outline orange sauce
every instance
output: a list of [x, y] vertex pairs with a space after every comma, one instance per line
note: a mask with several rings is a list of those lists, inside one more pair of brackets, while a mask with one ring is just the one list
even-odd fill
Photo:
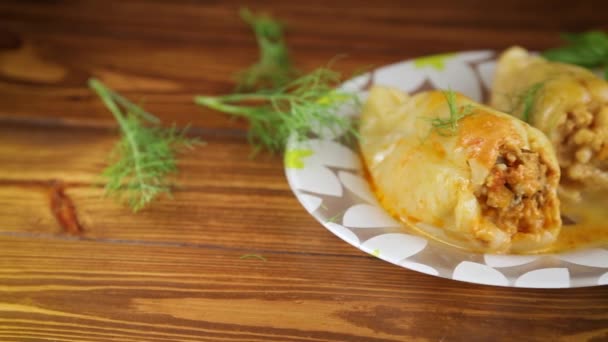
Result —
[[[552, 244], [541, 250], [531, 251], [524, 254], [556, 253], [560, 253], [585, 248], [589, 248], [603, 246], [608, 246], [608, 191], [584, 194], [581, 201], [577, 202], [570, 202], [565, 200], [561, 200], [561, 211], [562, 215], [575, 222], [574, 223], [564, 220], [563, 225], [557, 240]], [[404, 229], [409, 232], [417, 233], [444, 243], [455, 246], [451, 244], [416, 228], [414, 225], [422, 220], [413, 216], [403, 217], [393, 212], [389, 212], [390, 215], [404, 224]], [[381, 194], [377, 189], [365, 162], [363, 164], [363, 176], [370, 185], [372, 191], [381, 204], [384, 200]], [[441, 222], [434, 222], [439, 229], [444, 224]], [[361, 160], [365, 159], [360, 154]]]
[[577, 203], [562, 200], [561, 210], [562, 215], [573, 220], [575, 224], [569, 224], [565, 220], [557, 241], [547, 248], [538, 252], [549, 253], [555, 253], [568, 251], [583, 248], [588, 248], [608, 245], [608, 192], [598, 192], [583, 195], [583, 200]]
[[[540, 250], [531, 251], [523, 254], [559, 253], [566, 252], [578, 249], [608, 246], [608, 208], [606, 205], [608, 202], [608, 192], [585, 197], [578, 203], [561, 202], [561, 213], [575, 223], [572, 223], [565, 220], [557, 240], [550, 245]], [[442, 240], [419, 229], [415, 228], [414, 224], [421, 222], [418, 218], [412, 216], [402, 217], [391, 212], [391, 215], [404, 224], [404, 229], [410, 233], [420, 234], [438, 241], [460, 248], [463, 248]], [[372, 185], [374, 193], [382, 204], [382, 198]], [[373, 184], [370, 176], [368, 172], [364, 172], [365, 178], [367, 178], [369, 183]], [[439, 222], [435, 222], [435, 226], [439, 228], [444, 224]]]

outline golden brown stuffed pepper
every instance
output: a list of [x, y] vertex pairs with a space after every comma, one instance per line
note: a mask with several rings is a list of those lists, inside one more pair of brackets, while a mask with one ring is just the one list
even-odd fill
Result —
[[390, 88], [373, 87], [362, 111], [360, 129], [361, 135], [360, 146], [376, 194], [383, 207], [393, 215], [442, 241], [472, 250], [487, 252], [529, 252], [541, 249], [555, 241], [561, 226], [559, 203], [556, 192], [560, 173], [551, 144], [541, 132], [520, 120], [477, 103], [459, 94], [454, 94], [452, 101], [441, 91], [426, 92], [411, 96]]
[[499, 110], [508, 112], [538, 128], [548, 136], [556, 151], [559, 163], [562, 169], [562, 189], [564, 194], [576, 198], [582, 189], [608, 189], [608, 83], [597, 77], [589, 70], [572, 65], [547, 61], [540, 57], [532, 55], [522, 48], [514, 47], [504, 52], [499, 59], [495, 77], [491, 105]]

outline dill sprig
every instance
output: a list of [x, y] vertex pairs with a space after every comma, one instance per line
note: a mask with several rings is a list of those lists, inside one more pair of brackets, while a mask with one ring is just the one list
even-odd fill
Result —
[[267, 260], [264, 256], [257, 254], [244, 254], [246, 255], [242, 255], [238, 258], [243, 259], [257, 259], [266, 262]]
[[539, 82], [534, 84], [524, 91], [521, 96], [521, 102], [523, 105], [522, 120], [529, 123], [530, 121], [531, 115], [537, 95], [540, 89], [544, 86], [544, 82]]
[[248, 9], [244, 8], [240, 11], [241, 18], [251, 26], [255, 34], [259, 50], [259, 60], [246, 70], [238, 74], [238, 80], [237, 91], [248, 91], [265, 88], [277, 88], [283, 86], [291, 80], [297, 75], [297, 71], [293, 68], [285, 41], [283, 35], [283, 29], [282, 25], [271, 17], [266, 15], [254, 15]]
[[125, 200], [135, 213], [143, 208], [156, 197], [163, 193], [170, 194], [170, 184], [167, 178], [168, 174], [178, 172], [174, 153], [178, 147], [191, 147], [198, 143], [198, 139], [189, 139], [184, 136], [185, 130], [179, 132], [176, 127], [166, 128], [159, 126], [160, 120], [111, 90], [98, 80], [90, 78], [89, 85], [97, 94], [116, 119], [121, 132], [121, 139], [115, 146], [110, 156], [112, 164], [103, 171], [102, 175], [107, 181], [105, 189], [107, 195], [112, 195]]
[[328, 68], [320, 68], [310, 73], [302, 76], [275, 90], [264, 90], [253, 93], [235, 94], [220, 96], [195, 96], [195, 103], [233, 116], [245, 118], [249, 123], [248, 140], [254, 147], [254, 153], [263, 148], [275, 153], [283, 151], [291, 134], [295, 135], [297, 139], [301, 139], [307, 135], [312, 128], [319, 127], [342, 131], [353, 136], [358, 136], [350, 118], [338, 114], [338, 110], [344, 105], [350, 103], [358, 104], [357, 95], [335, 89], [340, 79], [340, 74]]
[[563, 34], [562, 37], [567, 43], [565, 46], [544, 51], [541, 55], [550, 60], [573, 64], [589, 68], [604, 67], [604, 78], [608, 80], [608, 34], [601, 31], [587, 31], [589, 32], [574, 34]]
[[451, 136], [457, 133], [458, 127], [458, 121], [471, 114], [474, 108], [470, 103], [465, 106], [458, 106], [455, 92], [451, 90], [442, 91], [442, 92], [446, 99], [450, 114], [448, 118], [435, 117], [430, 120], [433, 129], [441, 136]]

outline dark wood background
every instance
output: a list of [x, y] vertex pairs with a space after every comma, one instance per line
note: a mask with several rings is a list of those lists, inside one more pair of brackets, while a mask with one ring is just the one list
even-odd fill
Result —
[[[4, 1], [0, 3], [0, 341], [462, 341], [519, 340], [608, 341], [608, 287], [555, 290], [536, 290], [480, 286], [433, 277], [396, 267], [367, 255], [339, 240], [308, 215], [292, 194], [284, 178], [281, 157], [263, 154], [252, 160], [245, 138], [246, 123], [192, 105], [194, 94], [221, 94], [233, 91], [233, 74], [257, 60], [257, 48], [249, 28], [236, 15], [243, 2], [225, 1]], [[301, 2], [263, 1], [246, 4], [254, 11], [269, 11], [287, 24], [287, 40], [298, 68], [309, 71], [339, 54], [348, 55], [335, 66], [346, 74], [364, 67], [373, 67], [431, 53], [486, 48], [501, 49], [516, 43], [532, 49], [542, 49], [559, 44], [558, 32], [607, 28], [607, 2], [459, 1], [356, 1], [332, 2], [314, 0]], [[146, 108], [167, 122], [193, 123], [193, 133], [209, 143], [180, 159], [181, 171], [173, 200], [163, 199], [137, 215], [113, 201], [103, 198], [99, 175], [117, 135], [111, 115], [86, 86], [86, 80], [94, 75], [129, 98], [145, 101]], [[238, 258], [249, 253], [262, 254], [268, 261]]]

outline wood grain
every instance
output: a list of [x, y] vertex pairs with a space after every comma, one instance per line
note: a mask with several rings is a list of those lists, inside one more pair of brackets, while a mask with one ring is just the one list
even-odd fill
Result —
[[0, 321], [8, 330], [0, 329], [0, 336], [55, 336], [67, 339], [102, 341], [112, 339], [183, 341], [215, 340], [280, 341], [337, 341], [467, 340], [472, 336], [479, 340], [526, 340], [541, 341], [552, 338], [567, 340], [596, 337], [600, 339], [608, 335], [608, 287], [544, 291], [538, 296], [539, 291], [480, 286], [448, 281], [401, 269], [368, 256], [326, 256], [273, 252], [264, 253], [267, 261], [239, 258], [245, 250], [213, 249], [156, 244], [121, 243], [52, 239], [30, 239], [4, 236], [0, 238], [1, 262]]
[[[256, 60], [257, 48], [249, 28], [237, 17], [241, 1], [56, 1], [4, 1], [0, 3], [0, 296], [0, 341], [533, 341], [608, 341], [608, 287], [550, 290], [503, 288], [468, 284], [424, 275], [388, 264], [350, 247], [318, 224], [296, 201], [284, 178], [281, 157], [263, 154], [252, 160], [246, 140], [246, 123], [193, 105], [194, 94], [224, 94], [234, 90], [234, 74]], [[286, 2], [268, 0], [245, 3], [253, 10], [271, 12], [286, 23], [289, 46], [298, 67], [305, 71], [323, 65], [338, 54], [348, 55], [335, 66], [345, 74], [426, 54], [473, 49], [501, 49], [515, 43], [537, 50], [557, 45], [560, 30], [606, 29], [606, 1], [571, 2], [389, 1]], [[130, 99], [141, 102], [166, 123], [193, 124], [191, 135], [207, 140], [207, 145], [181, 156], [173, 199], [163, 198], [138, 214], [104, 196], [100, 172], [107, 164], [107, 156], [117, 138], [114, 120], [85, 84], [90, 76], [98, 77]], [[246, 254], [261, 254], [267, 261], [239, 258]]]
[[[204, 6], [188, 3], [116, 1], [109, 7], [103, 2], [90, 1], [66, 2], [63, 6], [53, 2], [37, 2], [35, 6], [9, 1], [0, 4], [0, 41], [6, 41], [0, 57], [1, 92], [7, 95], [0, 110], [0, 116], [24, 120], [42, 117], [48, 120], [89, 125], [114, 125], [111, 116], [85, 87], [85, 80], [92, 75], [103, 78], [109, 85], [135, 100], [144, 99], [149, 110], [166, 120], [184, 124], [188, 122], [208, 128], [242, 127], [216, 113], [196, 107], [191, 101], [193, 94], [222, 94], [232, 90], [235, 73], [256, 60], [257, 50], [249, 30], [236, 15], [241, 2], [224, 2]], [[291, 5], [274, 2], [251, 3], [252, 7], [273, 13], [287, 23], [291, 51], [301, 68], [307, 70], [323, 65], [337, 55], [349, 56], [336, 65], [347, 75], [363, 67], [383, 65], [409, 57], [448, 51], [489, 48], [500, 49], [516, 43], [532, 48], [545, 48], [558, 43], [557, 31], [607, 27], [601, 9], [607, 6], [601, 1], [579, 5], [551, 4], [551, 14], [545, 13], [543, 4], [520, 1], [499, 7], [479, 1], [452, 3], [443, 0], [435, 4], [422, 1], [410, 2], [406, 6], [383, 1], [370, 9], [366, 2], [339, 2], [330, 6], [318, 1], [310, 4]], [[36, 101], [31, 101], [30, 88], [36, 89]]]
[[[173, 198], [163, 198], [135, 216], [129, 209], [104, 196], [100, 174], [117, 135], [108, 129], [86, 128], [76, 130], [72, 128], [9, 124], [0, 129], [0, 189], [5, 191], [3, 207], [0, 211], [11, 217], [11, 224], [0, 228], [0, 232], [38, 232], [57, 235], [75, 232], [85, 238], [161, 241], [177, 244], [217, 245], [218, 236], [226, 243], [256, 251], [273, 249], [321, 253], [341, 253], [354, 254], [360, 252], [345, 245], [326, 231], [311, 239], [310, 232], [319, 230], [319, 224], [302, 209], [289, 188], [283, 174], [282, 160], [279, 156], [261, 155], [254, 159], [250, 158], [251, 149], [245, 142], [244, 136], [211, 136], [206, 145], [184, 155], [180, 160], [181, 172], [175, 180], [177, 187], [173, 192]], [[68, 200], [76, 204], [73, 212], [62, 220], [57, 214], [53, 220], [52, 199]], [[9, 215], [13, 211], [24, 212], [22, 196], [26, 196], [30, 215]], [[57, 193], [61, 189], [63, 197]]]

